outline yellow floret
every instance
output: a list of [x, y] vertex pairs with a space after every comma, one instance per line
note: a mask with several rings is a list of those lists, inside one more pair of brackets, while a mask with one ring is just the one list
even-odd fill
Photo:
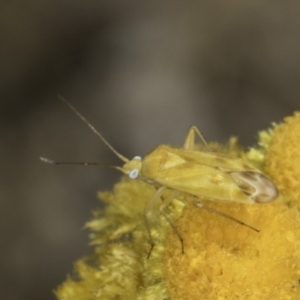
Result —
[[300, 291], [299, 280], [300, 272], [300, 227], [298, 211], [290, 209], [279, 201], [277, 203], [265, 205], [215, 204], [208, 205], [259, 229], [259, 233], [225, 218], [192, 206], [187, 206], [184, 210], [181, 217], [174, 224], [183, 235], [185, 246], [185, 255], [180, 254], [180, 245], [177, 238], [171, 230], [168, 237], [165, 255], [166, 277], [166, 283], [172, 299], [189, 300], [198, 299], [196, 300], [243, 299], [267, 300], [299, 299]]
[[275, 127], [266, 157], [266, 171], [272, 176], [280, 191], [288, 195], [299, 202], [300, 198], [300, 190], [299, 186], [300, 174], [300, 112], [296, 112], [293, 117], [286, 117], [283, 123]]

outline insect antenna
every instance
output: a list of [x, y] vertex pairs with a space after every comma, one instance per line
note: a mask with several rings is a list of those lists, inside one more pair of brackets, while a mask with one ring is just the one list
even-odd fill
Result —
[[51, 160], [47, 158], [41, 157], [40, 156], [40, 160], [46, 163], [47, 163], [55, 165], [74, 165], [91, 166], [102, 166], [116, 169], [122, 171], [122, 168], [118, 167], [119, 166], [114, 166], [107, 164], [95, 162], [60, 162]]
[[216, 214], [229, 219], [236, 222], [241, 225], [245, 226], [257, 232], [259, 232], [261, 231], [243, 222], [238, 219], [235, 218], [220, 211], [214, 209], [208, 206], [207, 206], [200, 202], [197, 202], [196, 205], [197, 207], [206, 209], [208, 211]]
[[58, 98], [69, 106], [70, 109], [87, 125], [103, 142], [115, 155], [125, 163], [129, 161], [129, 159], [128, 159], [122, 155], [105, 139], [99, 131], [97, 131], [95, 127], [82, 115], [78, 112], [76, 108], [63, 97], [60, 95], [58, 95]]

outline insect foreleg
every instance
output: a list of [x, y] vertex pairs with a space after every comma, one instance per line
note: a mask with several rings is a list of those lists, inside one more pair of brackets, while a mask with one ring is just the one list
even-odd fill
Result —
[[185, 141], [183, 147], [183, 149], [189, 150], [193, 150], [194, 149], [195, 139], [195, 133], [198, 135], [203, 143], [209, 151], [212, 151], [208, 144], [207, 143], [203, 135], [199, 129], [195, 126], [191, 126], [186, 136]]
[[166, 214], [164, 210], [171, 202], [180, 192], [178, 191], [173, 191], [166, 197], [168, 198], [165, 198], [160, 206], [160, 211], [174, 231], [180, 241], [181, 244], [182, 254], [184, 253], [184, 246], [183, 239], [181, 235], [178, 230], [167, 215]]
[[154, 195], [148, 203], [144, 210], [144, 217], [147, 230], [149, 238], [149, 242], [151, 247], [147, 257], [149, 259], [154, 246], [153, 238], [152, 237], [148, 220], [147, 215], [147, 213], [151, 210], [157, 199], [159, 199], [167, 187], [163, 186], [159, 188], [158, 189]]

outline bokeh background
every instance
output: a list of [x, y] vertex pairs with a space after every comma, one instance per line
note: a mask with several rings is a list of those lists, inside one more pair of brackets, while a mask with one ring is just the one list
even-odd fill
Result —
[[53, 290], [72, 270], [72, 263], [89, 252], [88, 235], [82, 228], [91, 215], [91, 210], [101, 205], [96, 196], [98, 190], [110, 189], [120, 176], [115, 170], [72, 166], [53, 166], [39, 162], [39, 156], [68, 161], [97, 161], [118, 165], [119, 161], [87, 127], [57, 97], [57, 93], [65, 96], [125, 156], [144, 155], [159, 144], [166, 143], [180, 146], [190, 125], [197, 125], [209, 140], [224, 142], [232, 135], [239, 136], [241, 144], [247, 147], [255, 143], [258, 131], [267, 127], [300, 108], [299, 96], [300, 92], [300, 1], [232, 1], [164, 1], [160, 0], [128, 1], [96, 1], [16, 0], [0, 2], [0, 131], [1, 175], [0, 202], [0, 286], [1, 300], [46, 300], [54, 299]]

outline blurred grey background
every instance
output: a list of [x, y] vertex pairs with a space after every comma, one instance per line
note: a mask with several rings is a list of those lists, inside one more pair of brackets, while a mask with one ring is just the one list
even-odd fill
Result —
[[55, 299], [52, 290], [59, 285], [72, 270], [72, 263], [92, 250], [88, 247], [88, 232], [81, 229], [91, 215], [91, 211], [101, 205], [96, 196], [98, 190], [110, 189], [120, 176], [115, 170], [74, 166], [53, 166], [39, 162], [39, 155], [56, 160], [79, 161], [97, 161], [119, 165], [119, 161], [87, 127], [57, 97], [57, 93], [65, 96], [124, 156], [144, 155], [159, 144], [166, 143], [180, 146], [190, 125], [197, 125], [209, 140], [224, 142], [232, 135], [237, 135], [244, 146], [255, 144], [257, 132], [299, 109], [300, 80], [300, 1], [161, 1], [92, 1], [17, 0], [0, 2], [0, 67], [1, 159], [0, 218], [1, 222], [0, 265], [0, 285], [1, 299], [10, 300], [42, 300]]

